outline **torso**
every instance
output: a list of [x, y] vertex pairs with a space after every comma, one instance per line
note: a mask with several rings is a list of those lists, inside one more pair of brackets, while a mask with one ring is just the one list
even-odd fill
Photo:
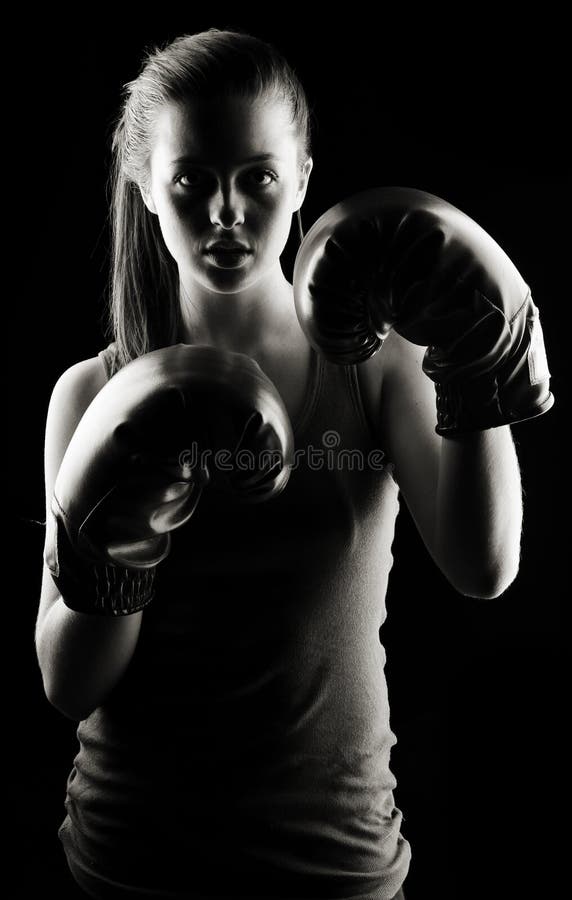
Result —
[[[269, 352], [257, 355], [257, 360], [277, 389], [286, 407], [291, 421], [296, 421], [304, 408], [307, 394], [310, 388], [311, 366], [311, 346], [300, 328], [293, 328], [293, 332], [288, 340], [282, 340]], [[383, 377], [383, 350], [357, 367], [358, 378], [366, 415], [374, 425], [380, 422], [381, 389]]]
[[[287, 337], [282, 336], [271, 346], [253, 355], [256, 360], [277, 389], [283, 401], [291, 421], [297, 421], [305, 406], [307, 394], [310, 388], [312, 349], [310, 344], [297, 321]], [[366, 415], [373, 424], [380, 422], [380, 409], [382, 390], [384, 351], [380, 350], [373, 358], [357, 366], [358, 379]], [[92, 359], [93, 371], [93, 395], [97, 394], [107, 381], [100, 359], [96, 357]]]
[[310, 388], [311, 366], [311, 346], [301, 331], [299, 335], [293, 336], [291, 340], [281, 342], [270, 351], [256, 357], [262, 369], [276, 387], [283, 401], [291, 421], [297, 421], [304, 408], [307, 394]]

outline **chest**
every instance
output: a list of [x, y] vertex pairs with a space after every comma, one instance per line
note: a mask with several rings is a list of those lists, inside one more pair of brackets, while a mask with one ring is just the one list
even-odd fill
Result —
[[[297, 422], [304, 411], [312, 386], [312, 349], [307, 341], [299, 342], [285, 343], [276, 349], [274, 353], [258, 361], [279, 392], [292, 422]], [[356, 367], [360, 395], [366, 416], [373, 425], [375, 432], [381, 435], [382, 408], [383, 362], [382, 353]]]
[[307, 398], [311, 389], [312, 367], [312, 353], [311, 346], [306, 342], [298, 342], [283, 345], [275, 349], [273, 353], [258, 360], [263, 370], [273, 383], [281, 397], [292, 422], [298, 421], [304, 410]]

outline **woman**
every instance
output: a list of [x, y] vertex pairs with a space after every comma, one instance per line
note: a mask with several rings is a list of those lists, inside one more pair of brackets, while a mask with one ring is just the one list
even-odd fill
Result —
[[63, 455], [83, 414], [120, 368], [159, 349], [199, 345], [252, 359], [276, 389], [292, 426], [297, 454], [287, 487], [267, 502], [249, 506], [207, 485], [172, 530], [170, 552], [158, 556], [154, 589], [122, 616], [94, 616], [73, 607], [45, 567], [36, 633], [37, 652], [48, 698], [65, 714], [78, 721], [79, 751], [68, 781], [65, 819], [58, 833], [77, 884], [93, 897], [189, 897], [342, 898], [353, 900], [400, 898], [412, 855], [392, 793], [396, 783], [388, 765], [395, 737], [390, 729], [381, 628], [400, 488], [435, 561], [461, 594], [495, 597], [511, 583], [518, 569], [521, 517], [519, 470], [509, 428], [494, 428], [466, 441], [443, 441], [434, 431], [435, 390], [420, 368], [424, 349], [391, 332], [381, 353], [360, 365], [336, 366], [317, 353], [299, 324], [292, 287], [279, 266], [294, 214], [299, 217], [312, 169], [308, 104], [295, 73], [273, 48], [246, 33], [212, 30], [182, 37], [149, 55], [141, 73], [128, 87], [114, 136], [112, 343], [97, 356], [69, 368], [54, 387], [46, 427], [46, 498], [49, 509]]

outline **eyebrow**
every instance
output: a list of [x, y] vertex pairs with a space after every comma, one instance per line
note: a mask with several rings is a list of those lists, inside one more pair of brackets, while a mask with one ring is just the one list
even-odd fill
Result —
[[[245, 159], [240, 165], [246, 165], [255, 162], [262, 162], [272, 160], [279, 160], [280, 158], [276, 154], [270, 153], [263, 153]], [[189, 155], [185, 155], [172, 160], [171, 165], [178, 165], [183, 163], [202, 164], [206, 164], [208, 161]]]

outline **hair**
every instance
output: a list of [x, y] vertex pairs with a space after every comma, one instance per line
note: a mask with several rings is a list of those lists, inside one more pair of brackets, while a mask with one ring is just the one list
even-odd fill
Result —
[[[211, 28], [203, 32], [183, 35], [162, 47], [154, 47], [147, 51], [138, 77], [123, 86], [121, 108], [112, 128], [110, 177], [111, 265], [104, 328], [108, 339], [112, 337], [116, 345], [116, 363], [119, 368], [142, 354], [177, 342], [181, 323], [178, 269], [165, 244], [156, 215], [151, 214], [144, 203], [140, 187], [148, 184], [150, 155], [157, 112], [166, 102], [236, 95], [257, 98], [263, 96], [283, 100], [291, 112], [291, 122], [299, 141], [299, 165], [311, 156], [311, 114], [304, 90], [293, 68], [272, 45], [239, 29], [225, 30]], [[299, 239], [303, 237], [300, 215], [298, 210]]]

